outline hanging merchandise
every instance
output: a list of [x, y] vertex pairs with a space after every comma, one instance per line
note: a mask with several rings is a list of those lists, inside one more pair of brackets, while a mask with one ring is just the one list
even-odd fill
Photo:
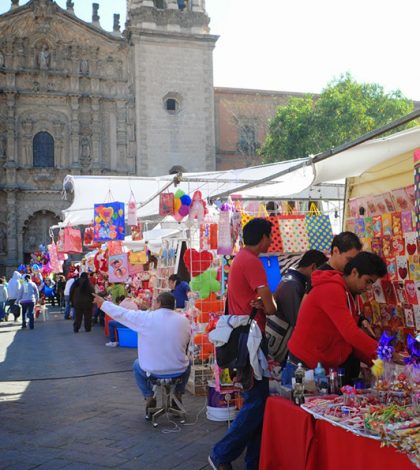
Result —
[[95, 255], [94, 260], [95, 270], [100, 273], [103, 274], [107, 274], [108, 272], [108, 255], [107, 250], [105, 250], [99, 249]]
[[94, 229], [91, 225], [91, 227], [86, 227], [84, 231], [83, 241], [83, 245], [88, 248], [97, 248], [101, 245], [94, 241]]
[[178, 188], [174, 195], [174, 202], [173, 206], [174, 210], [173, 215], [177, 222], [181, 222], [183, 218], [189, 214], [191, 203], [191, 198], [185, 192]]
[[57, 249], [56, 245], [53, 240], [52, 242], [48, 247], [47, 246], [50, 259], [51, 268], [53, 273], [58, 273], [62, 272], [62, 264], [58, 259]]
[[279, 217], [281, 237], [283, 244], [283, 249], [285, 253], [302, 253], [308, 250], [309, 246], [307, 238], [304, 217], [303, 215], [282, 215], [277, 217]]
[[135, 226], [137, 223], [137, 206], [133, 191], [131, 191], [130, 197], [127, 206], [128, 210], [127, 211], [127, 225], [131, 226]]
[[263, 265], [266, 272], [267, 277], [270, 291], [274, 293], [276, 291], [277, 287], [280, 282], [282, 277], [280, 270], [279, 260], [277, 256], [261, 256], [259, 258]]
[[204, 217], [207, 213], [206, 201], [203, 200], [201, 191], [197, 191], [194, 192], [189, 210], [189, 221], [196, 219], [199, 224], [203, 223]]
[[[305, 217], [305, 225], [310, 249], [314, 249], [325, 252], [329, 252], [333, 238], [332, 228], [330, 219], [328, 215], [318, 213], [320, 214], [310, 214]], [[359, 237], [364, 238], [365, 234], [365, 230]]]
[[130, 227], [131, 229], [131, 233], [132, 241], [141, 241], [143, 238], [143, 226], [141, 222], [138, 222], [137, 225], [134, 225]]
[[271, 237], [272, 241], [268, 250], [269, 253], [279, 253], [283, 252], [283, 245], [280, 230], [279, 220], [279, 216], [275, 215], [273, 215], [266, 218], [272, 223]]
[[197, 250], [188, 248], [185, 252], [183, 256], [183, 260], [187, 269], [192, 277], [199, 275], [208, 269], [211, 265], [213, 261], [213, 254], [208, 251], [204, 251], [198, 252]]
[[123, 252], [123, 250], [122, 241], [118, 240], [116, 241], [111, 241], [107, 242], [108, 255], [109, 257], [122, 254]]
[[129, 263], [133, 265], [142, 265], [147, 264], [149, 260], [147, 248], [147, 247], [146, 243], [143, 251], [134, 252], [134, 251], [130, 252], [129, 255]]
[[129, 273], [128, 272], [128, 263], [127, 254], [123, 253], [118, 255], [110, 256], [108, 266], [109, 266], [108, 270], [109, 282], [120, 283], [127, 282]]
[[94, 204], [94, 241], [124, 240], [125, 232], [124, 203], [120, 202], [109, 202], [111, 203]]
[[205, 299], [209, 297], [212, 292], [219, 292], [221, 287], [220, 281], [217, 281], [217, 270], [210, 269], [192, 278], [190, 285], [192, 290], [199, 293], [200, 299]]
[[174, 194], [169, 192], [165, 192], [167, 193], [161, 193], [159, 196], [159, 215], [162, 216], [173, 215], [174, 213]]
[[230, 219], [230, 211], [221, 211], [219, 214], [218, 235], [217, 250], [217, 254], [222, 255], [228, 255], [232, 254], [233, 245], [232, 244], [231, 224]]
[[136, 274], [144, 271], [144, 265], [139, 263], [140, 264], [137, 264], [131, 263], [130, 258], [130, 256], [132, 252], [128, 252], [128, 267], [129, 275], [132, 276]]
[[81, 234], [80, 230], [69, 227], [64, 227], [64, 251], [67, 253], [83, 253]]
[[64, 246], [64, 230], [62, 229], [60, 229], [58, 235], [57, 243], [56, 245], [58, 254], [63, 253], [65, 253]]

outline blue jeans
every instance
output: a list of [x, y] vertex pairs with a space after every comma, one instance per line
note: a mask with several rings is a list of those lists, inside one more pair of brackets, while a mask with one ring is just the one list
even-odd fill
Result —
[[244, 399], [244, 404], [231, 426], [223, 438], [213, 446], [211, 456], [213, 461], [219, 465], [232, 462], [240, 456], [245, 448], [247, 448], [245, 459], [245, 468], [248, 470], [258, 470], [259, 462], [261, 439], [263, 421], [265, 404], [269, 393], [268, 379], [264, 378], [260, 381], [255, 380], [252, 389], [243, 393]]
[[69, 295], [65, 295], [64, 297], [65, 303], [64, 317], [65, 319], [69, 319], [70, 317], [71, 306], [70, 303], [70, 297]]
[[115, 333], [116, 328], [127, 328], [126, 326], [115, 320], [111, 320], [108, 322], [109, 334], [109, 338], [111, 342], [116, 342]]
[[[138, 359], [136, 359], [133, 364], [133, 371], [136, 382], [138, 387], [143, 394], [144, 398], [148, 398], [153, 396], [153, 390], [152, 385], [149, 379], [150, 378], [145, 371], [141, 369]], [[187, 384], [191, 369], [191, 363], [185, 371], [180, 375], [182, 378], [182, 382], [176, 385], [175, 390], [176, 394], [184, 394], [186, 385]], [[159, 377], [166, 377], [163, 375]]]
[[26, 327], [26, 314], [27, 314], [29, 322], [29, 327], [30, 329], [34, 329], [34, 305], [33, 301], [28, 303], [22, 303], [22, 327]]
[[0, 301], [0, 320], [4, 318], [5, 316], [5, 309], [6, 301]]

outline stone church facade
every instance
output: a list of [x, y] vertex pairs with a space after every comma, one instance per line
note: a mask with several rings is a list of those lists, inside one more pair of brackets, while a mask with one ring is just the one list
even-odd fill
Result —
[[92, 23], [86, 23], [74, 15], [74, 2], [67, 0], [66, 9], [61, 8], [51, 0], [32, 0], [21, 6], [18, 0], [11, 0], [11, 9], [0, 18], [0, 273], [12, 270], [42, 243], [48, 240], [48, 228], [60, 219], [62, 210], [70, 204], [61, 197], [62, 182], [66, 174], [131, 175], [153, 175], [166, 174], [176, 165], [192, 171], [214, 170], [216, 164], [214, 126], [214, 108], [212, 54], [217, 38], [209, 34], [209, 21], [203, 0], [127, 0], [127, 22], [125, 32], [121, 32], [118, 15], [114, 15], [113, 33], [101, 29], [98, 4], [93, 4]]

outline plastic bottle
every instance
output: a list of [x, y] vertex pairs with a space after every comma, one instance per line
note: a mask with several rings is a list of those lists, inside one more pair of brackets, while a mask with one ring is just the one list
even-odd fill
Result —
[[304, 403], [304, 385], [305, 369], [303, 368], [301, 363], [298, 363], [298, 366], [296, 370], [294, 375], [295, 379], [295, 382], [293, 390], [293, 399], [295, 403], [295, 404], [300, 405]]
[[314, 379], [318, 393], [323, 394], [329, 393], [328, 392], [328, 380], [326, 376], [325, 370], [320, 362], [318, 362], [317, 366], [314, 371]]
[[339, 368], [338, 370], [337, 379], [338, 393], [341, 393], [340, 389], [344, 386], [345, 376], [345, 369], [343, 368]]
[[329, 375], [328, 379], [329, 383], [329, 392], [332, 394], [337, 394], [338, 392], [338, 379], [337, 372], [335, 369], [331, 368], [329, 370]]

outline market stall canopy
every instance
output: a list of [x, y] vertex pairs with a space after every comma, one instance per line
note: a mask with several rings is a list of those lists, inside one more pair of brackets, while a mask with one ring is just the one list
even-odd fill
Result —
[[[114, 177], [67, 175], [63, 184], [65, 193], [73, 193], [73, 203], [69, 208], [63, 211], [64, 215], [63, 225], [86, 225], [92, 223], [94, 204], [112, 201], [119, 201], [127, 203], [132, 191], [138, 206], [137, 215], [143, 219], [155, 216], [159, 213], [159, 192], [174, 180], [174, 175], [167, 175], [159, 177]], [[234, 194], [236, 189], [246, 184], [257, 184], [260, 180], [268, 177], [280, 171], [286, 171], [307, 159], [299, 159], [248, 168], [224, 171], [185, 173], [177, 187], [191, 196], [197, 190], [201, 191], [203, 198], [208, 200], [218, 193], [226, 191]], [[312, 167], [306, 165], [294, 171], [292, 175], [286, 174], [277, 178], [271, 178], [264, 187], [259, 186], [258, 190], [254, 195], [262, 197], [280, 198], [306, 191], [302, 197], [307, 197], [307, 190], [311, 187], [314, 177]], [[173, 192], [177, 189], [172, 184], [167, 190]], [[337, 190], [334, 185], [334, 199], [337, 199]], [[320, 187], [321, 192], [327, 189]]]

